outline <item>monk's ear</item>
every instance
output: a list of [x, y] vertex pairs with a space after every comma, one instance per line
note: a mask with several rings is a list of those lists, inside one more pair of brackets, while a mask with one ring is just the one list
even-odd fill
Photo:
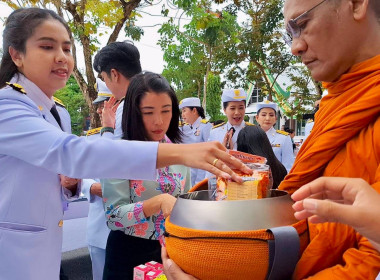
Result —
[[365, 19], [369, 11], [369, 1], [371, 0], [350, 0], [349, 2], [351, 3], [352, 7], [352, 11], [354, 19], [358, 21]]

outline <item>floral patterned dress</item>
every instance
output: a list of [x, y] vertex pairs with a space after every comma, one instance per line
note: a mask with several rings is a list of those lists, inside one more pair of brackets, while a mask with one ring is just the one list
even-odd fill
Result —
[[156, 181], [129, 180], [119, 179], [101, 179], [103, 195], [103, 200], [106, 213], [107, 224], [110, 229], [124, 231], [125, 234], [152, 240], [159, 240], [164, 231], [164, 218], [161, 212], [146, 218], [143, 212], [143, 205], [144, 201], [160, 194], [167, 193], [176, 197], [187, 192], [190, 188], [191, 184], [190, 177], [190, 168], [180, 165], [175, 165], [163, 168], [158, 170]]

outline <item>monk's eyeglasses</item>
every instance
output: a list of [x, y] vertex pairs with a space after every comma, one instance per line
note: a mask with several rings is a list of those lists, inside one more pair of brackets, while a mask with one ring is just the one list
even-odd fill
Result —
[[290, 19], [287, 24], [286, 29], [286, 33], [283, 34], [283, 37], [287, 45], [291, 47], [293, 40], [293, 38], [299, 38], [301, 34], [301, 32], [303, 28], [302, 23], [301, 25], [297, 23], [299, 21], [303, 19], [308, 16], [308, 14], [321, 5], [328, 0], [324, 0], [319, 3], [310, 9], [306, 11], [294, 19]]

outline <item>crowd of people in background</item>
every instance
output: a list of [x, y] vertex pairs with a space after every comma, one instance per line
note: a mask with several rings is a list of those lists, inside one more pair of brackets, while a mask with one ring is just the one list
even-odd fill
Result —
[[59, 279], [62, 238], [62, 216], [69, 202], [75, 200], [83, 191], [90, 204], [87, 235], [94, 279], [132, 279], [133, 266], [152, 260], [163, 262], [167, 279], [195, 279], [179, 268], [161, 248], [165, 218], [170, 215], [178, 195], [183, 194], [212, 173], [226, 179], [243, 182], [234, 170], [251, 175], [252, 170], [228, 154], [228, 150], [236, 150], [265, 157], [273, 175], [273, 187], [292, 194], [296, 219], [308, 219], [310, 241], [299, 260], [293, 275], [293, 279], [376, 279], [380, 270], [380, 224], [378, 216], [380, 201], [379, 134], [380, 10], [378, 0], [342, 1], [314, 1], [286, 0], [284, 11], [286, 30], [285, 37], [294, 55], [300, 56], [311, 72], [312, 78], [323, 82], [329, 94], [315, 104], [315, 116], [305, 127], [306, 138], [301, 148], [294, 142], [294, 129], [276, 130], [278, 106], [266, 100], [257, 104], [256, 124], [244, 121], [247, 95], [243, 89], [221, 89], [223, 110], [227, 121], [212, 125], [207, 119], [199, 98], [191, 97], [178, 101], [174, 90], [162, 75], [142, 71], [139, 51], [133, 44], [125, 42], [110, 43], [95, 55], [94, 68], [101, 78], [97, 80], [98, 96], [93, 102], [101, 119], [102, 127], [89, 130], [86, 137], [78, 137], [71, 134], [70, 117], [60, 102], [53, 98], [54, 93], [65, 85], [74, 68], [71, 50], [71, 33], [65, 21], [55, 13], [47, 9], [29, 8], [16, 10], [7, 19], [3, 36], [3, 54], [0, 71], [0, 279]]

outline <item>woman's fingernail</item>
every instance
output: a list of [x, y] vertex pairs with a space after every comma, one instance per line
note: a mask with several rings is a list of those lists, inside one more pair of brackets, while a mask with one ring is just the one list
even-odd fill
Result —
[[311, 212], [315, 212], [315, 211], [317, 208], [317, 204], [315, 200], [307, 199], [306, 198], [303, 202], [303, 205], [304, 209]]

